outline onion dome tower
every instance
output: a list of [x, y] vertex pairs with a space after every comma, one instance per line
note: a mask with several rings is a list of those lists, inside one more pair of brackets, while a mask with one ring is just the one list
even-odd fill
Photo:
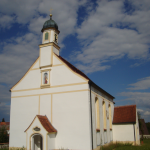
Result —
[[43, 44], [39, 45], [40, 51], [39, 56], [40, 54], [40, 68], [51, 67], [53, 64], [53, 59], [52, 61], [53, 56], [53, 52], [54, 53], [59, 56], [59, 51], [60, 47], [58, 45], [58, 36], [60, 32], [58, 29], [58, 27], [57, 23], [53, 20], [52, 19], [52, 14], [50, 14], [50, 19], [45, 22], [41, 31], [43, 35], [42, 38], [42, 43]]

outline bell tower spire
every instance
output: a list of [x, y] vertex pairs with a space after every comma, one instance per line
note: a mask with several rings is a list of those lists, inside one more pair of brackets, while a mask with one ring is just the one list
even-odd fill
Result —
[[57, 23], [53, 20], [52, 19], [52, 15], [51, 13], [52, 9], [50, 9], [50, 19], [45, 22], [41, 31], [43, 35], [42, 38], [42, 43], [43, 44], [39, 45], [40, 49], [40, 68], [48, 66], [52, 66], [53, 64], [53, 59], [52, 61], [53, 56], [53, 52], [54, 53], [59, 56], [59, 51], [60, 47], [58, 45], [58, 36], [60, 32], [58, 29], [58, 27]]

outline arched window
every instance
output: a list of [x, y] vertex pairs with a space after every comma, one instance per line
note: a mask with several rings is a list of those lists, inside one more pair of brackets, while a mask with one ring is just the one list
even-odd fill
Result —
[[112, 120], [111, 109], [111, 105], [110, 104], [108, 105], [109, 109], [109, 119], [110, 129], [112, 129]]
[[47, 31], [45, 34], [45, 40], [48, 40], [48, 35], [49, 35]]
[[100, 129], [100, 119], [99, 106], [99, 101], [97, 97], [95, 99], [95, 109], [96, 113], [95, 111], [96, 115], [96, 129]]
[[106, 127], [106, 107], [104, 99], [103, 102], [103, 121], [104, 129], [108, 129]]

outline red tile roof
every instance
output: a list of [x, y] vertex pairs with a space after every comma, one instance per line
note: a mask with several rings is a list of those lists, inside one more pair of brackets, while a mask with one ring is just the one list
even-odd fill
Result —
[[52, 133], [53, 132], [57, 132], [57, 131], [52, 125], [49, 121], [47, 117], [45, 116], [37, 115], [37, 116], [39, 119], [44, 128], [48, 131], [46, 132]]
[[[143, 135], [149, 135], [149, 133], [146, 125], [144, 119], [139, 119], [140, 122], [141, 120], [141, 126], [143, 130]], [[142, 134], [142, 133], [140, 129], [139, 130], [141, 136]]]
[[115, 107], [114, 110], [113, 124], [117, 124], [128, 123], [135, 123], [136, 121], [136, 105], [126, 105], [128, 106], [123, 106]]
[[7, 130], [9, 130], [10, 122], [0, 122], [0, 128], [3, 126], [5, 126]]
[[[47, 117], [45, 116], [40, 115], [36, 115], [41, 123], [42, 125], [48, 133], [57, 132], [57, 131], [52, 125], [49, 121]], [[36, 117], [35, 117], [32, 122], [29, 126], [24, 132], [26, 132], [30, 127], [34, 121]]]

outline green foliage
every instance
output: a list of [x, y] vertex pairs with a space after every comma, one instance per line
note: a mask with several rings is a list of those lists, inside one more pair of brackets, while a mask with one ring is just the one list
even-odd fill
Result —
[[5, 119], [3, 117], [2, 122], [5, 122]]
[[4, 124], [0, 129], [0, 143], [8, 143], [9, 142], [9, 138], [6, 127]]
[[102, 146], [101, 150], [111, 150], [115, 149], [119, 147], [124, 147], [126, 148], [133, 145], [130, 143], [125, 143], [115, 142], [117, 143], [112, 143], [106, 146]]
[[106, 146], [103, 146], [99, 149], [102, 150], [150, 150], [150, 139], [144, 139], [144, 144], [142, 145], [134, 146], [130, 143], [122, 144], [124, 143], [116, 143], [114, 144], [112, 143]]

